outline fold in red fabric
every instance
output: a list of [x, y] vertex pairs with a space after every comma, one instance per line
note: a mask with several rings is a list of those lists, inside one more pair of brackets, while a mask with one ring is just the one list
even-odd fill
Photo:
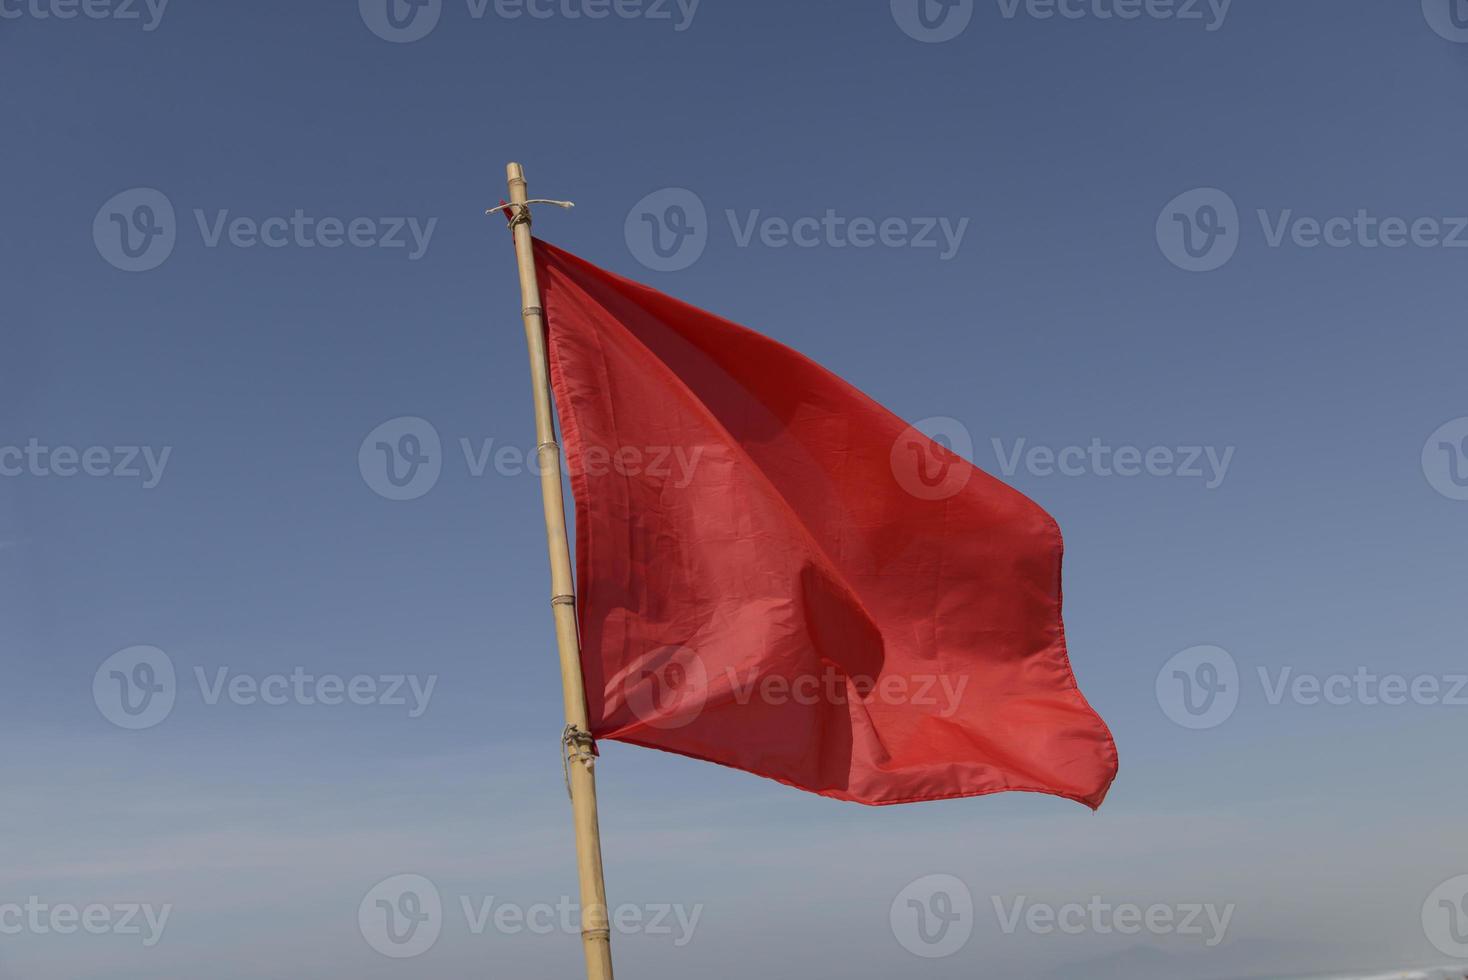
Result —
[[1098, 807], [1116, 774], [1117, 754], [1110, 732], [1079, 691], [1069, 663], [1061, 617], [1062, 537], [1053, 519], [1032, 501], [930, 439], [812, 360], [770, 339], [537, 241], [536, 256], [546, 314], [551, 371], [574, 498], [582, 660], [593, 735], [719, 763], [826, 796], [877, 805], [1020, 791], [1048, 793]]

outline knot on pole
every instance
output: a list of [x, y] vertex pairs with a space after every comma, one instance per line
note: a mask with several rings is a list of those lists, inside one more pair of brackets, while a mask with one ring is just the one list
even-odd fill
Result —
[[574, 202], [545, 199], [535, 199], [520, 203], [501, 202], [497, 207], [486, 210], [486, 214], [492, 214], [503, 210], [507, 215], [509, 227], [512, 231], [519, 224], [530, 226], [532, 222], [530, 204], [544, 204], [569, 209], [575, 207]]
[[595, 741], [592, 735], [573, 724], [568, 724], [563, 731], [561, 740], [562, 744], [563, 768], [568, 796], [572, 796], [569, 771], [572, 759], [590, 769], [594, 762], [595, 752]]

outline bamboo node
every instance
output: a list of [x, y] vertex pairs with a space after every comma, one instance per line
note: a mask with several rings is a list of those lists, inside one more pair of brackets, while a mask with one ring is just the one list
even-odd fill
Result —
[[573, 606], [575, 602], [575, 595], [564, 595], [557, 595], [552, 597], [551, 602], [552, 606], [559, 605], [564, 605]]

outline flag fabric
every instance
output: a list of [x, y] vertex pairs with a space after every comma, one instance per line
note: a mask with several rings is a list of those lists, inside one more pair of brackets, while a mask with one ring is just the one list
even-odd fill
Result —
[[551, 372], [574, 499], [581, 655], [593, 735], [719, 763], [827, 796], [873, 806], [1025, 790], [1099, 806], [1116, 774], [1117, 751], [1106, 725], [1081, 694], [1070, 666], [1061, 616], [1062, 534], [1038, 505], [921, 433], [812, 360], [768, 338], [538, 241], [534, 244], [546, 316]]

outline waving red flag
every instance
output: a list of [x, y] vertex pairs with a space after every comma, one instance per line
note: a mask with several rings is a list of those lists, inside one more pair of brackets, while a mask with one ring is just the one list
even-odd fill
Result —
[[1078, 690], [1068, 659], [1061, 617], [1061, 535], [1053, 519], [1030, 500], [932, 441], [833, 374], [779, 343], [537, 241], [535, 249], [547, 319], [552, 381], [562, 422], [574, 498], [582, 662], [593, 734], [735, 767], [822, 795], [869, 804], [890, 804], [1014, 791], [1046, 792], [1098, 807], [1116, 774], [1117, 756], [1109, 731]]

